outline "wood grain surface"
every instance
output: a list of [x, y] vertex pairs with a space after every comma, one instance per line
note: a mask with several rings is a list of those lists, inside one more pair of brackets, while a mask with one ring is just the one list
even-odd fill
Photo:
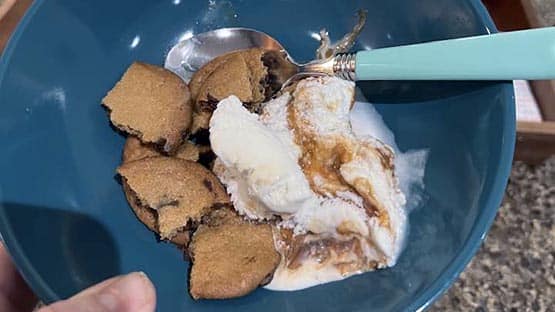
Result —
[[555, 121], [538, 123], [534, 122], [519, 122], [518, 127], [517, 140], [515, 154], [515, 160], [520, 160], [530, 164], [536, 165], [541, 163], [553, 155], [555, 155]]

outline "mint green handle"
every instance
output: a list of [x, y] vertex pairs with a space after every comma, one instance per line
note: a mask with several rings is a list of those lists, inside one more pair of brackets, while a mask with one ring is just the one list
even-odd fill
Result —
[[358, 52], [356, 56], [356, 80], [514, 80], [518, 79], [529, 80], [555, 79], [555, 27], [511, 32], [441, 41]]

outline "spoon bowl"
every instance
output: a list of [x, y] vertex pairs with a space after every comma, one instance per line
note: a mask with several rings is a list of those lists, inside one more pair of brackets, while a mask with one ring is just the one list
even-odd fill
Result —
[[222, 28], [192, 36], [189, 36], [171, 48], [165, 60], [165, 67], [171, 70], [188, 82], [196, 71], [211, 60], [220, 55], [234, 51], [255, 48], [261, 48], [272, 51], [285, 51], [279, 42], [270, 36], [262, 32], [253, 29], [245, 28]]

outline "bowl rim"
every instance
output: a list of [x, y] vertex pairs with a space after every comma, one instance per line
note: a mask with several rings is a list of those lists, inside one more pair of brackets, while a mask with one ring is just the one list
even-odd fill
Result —
[[[415, 299], [405, 310], [410, 311], [424, 311], [448, 290], [450, 286], [454, 283], [481, 246], [494, 220], [503, 198], [511, 171], [516, 137], [516, 114], [514, 90], [512, 83], [501, 82], [503, 102], [508, 106], [505, 113], [505, 119], [509, 121], [501, 139], [501, 158], [498, 163], [491, 188], [491, 192], [486, 198], [484, 208], [478, 216], [478, 221], [473, 227], [460, 252], [429, 286], [425, 291], [417, 295]], [[6, 220], [4, 213], [0, 210], [0, 238], [26, 282], [40, 299], [47, 303], [63, 299], [45, 282], [22, 251], [18, 241], [12, 233], [11, 226]], [[32, 19], [46, 0], [35, 0], [27, 11], [9, 40], [4, 51], [0, 57], [0, 86], [2, 86], [8, 64], [17, 47], [18, 42]], [[479, 0], [467, 0], [476, 14], [479, 16], [487, 31], [493, 33], [499, 32], [484, 4]]]

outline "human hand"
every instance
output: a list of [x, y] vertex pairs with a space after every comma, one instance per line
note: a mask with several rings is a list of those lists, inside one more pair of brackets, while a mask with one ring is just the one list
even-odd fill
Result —
[[37, 298], [35, 296], [16, 270], [9, 256], [2, 243], [0, 241], [0, 311], [26, 312], [31, 311], [37, 302]]
[[[39, 309], [38, 312], [86, 312], [90, 311], [101, 312], [154, 312], [156, 303], [156, 296], [154, 286], [144, 273], [137, 272], [111, 278], [89, 288], [68, 299], [57, 302]], [[0, 243], [0, 311], [30, 312], [36, 304], [37, 299], [18, 273], [3, 246]]]

